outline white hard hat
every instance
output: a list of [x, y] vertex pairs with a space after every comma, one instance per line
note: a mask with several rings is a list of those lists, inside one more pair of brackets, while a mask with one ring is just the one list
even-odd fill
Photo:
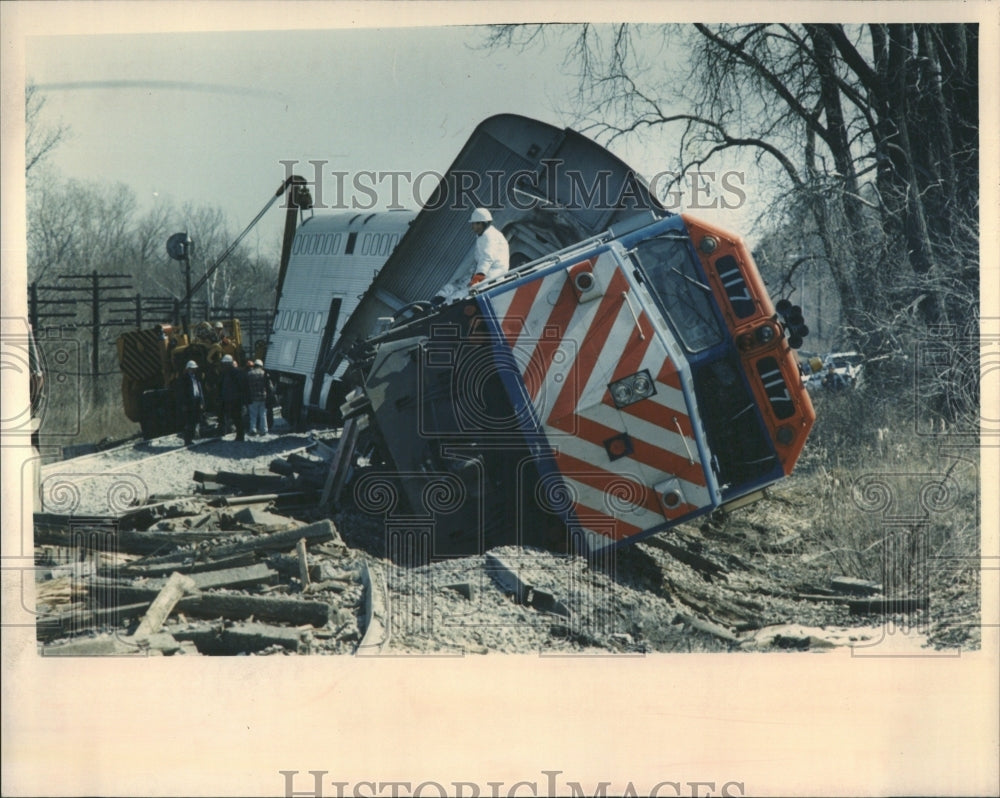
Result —
[[470, 223], [477, 222], [492, 222], [492, 216], [489, 210], [482, 208], [476, 208], [472, 213], [470, 219]]
[[197, 369], [198, 367], [196, 362], [192, 360], [193, 361], [188, 361], [186, 365], [186, 369]]
[[253, 362], [255, 366], [263, 367], [263, 363], [261, 359], [257, 359]]
[[231, 363], [233, 362], [233, 358], [231, 355], [227, 354], [225, 355], [224, 355], [221, 362], [224, 363]]
[[214, 326], [217, 329], [222, 329], [224, 326], [222, 322], [221, 321], [217, 321]]

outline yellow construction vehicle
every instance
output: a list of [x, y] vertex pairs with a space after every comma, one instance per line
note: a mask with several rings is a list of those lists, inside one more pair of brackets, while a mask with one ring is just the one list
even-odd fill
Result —
[[223, 355], [229, 354], [242, 365], [246, 361], [239, 319], [230, 319], [212, 323], [204, 321], [194, 324], [189, 335], [183, 328], [165, 324], [146, 329], [127, 332], [117, 338], [117, 355], [122, 374], [122, 400], [125, 413], [130, 420], [140, 423], [145, 438], [176, 432], [177, 427], [174, 408], [173, 383], [184, 370], [188, 361], [195, 361], [205, 389], [207, 410], [214, 411]]
[[[174, 404], [173, 383], [189, 361], [195, 361], [204, 386], [207, 410], [215, 412], [223, 355], [231, 355], [238, 364], [245, 367], [247, 360], [239, 319], [191, 323], [189, 329], [181, 325], [159, 324], [151, 328], [130, 331], [117, 338], [117, 354], [122, 376], [122, 402], [126, 417], [141, 424], [143, 437], [149, 438], [176, 432], [178, 427]], [[311, 208], [312, 200], [301, 176], [289, 176], [253, 220], [192, 287], [188, 268], [185, 295], [178, 304], [190, 309], [190, 300], [276, 201], [287, 193], [285, 230], [281, 266], [282, 273], [287, 263], [296, 219], [301, 210]], [[172, 259], [187, 261], [191, 241], [185, 233], [177, 233], [167, 241], [167, 251]], [[264, 358], [263, 350], [258, 343], [253, 352], [255, 358]]]

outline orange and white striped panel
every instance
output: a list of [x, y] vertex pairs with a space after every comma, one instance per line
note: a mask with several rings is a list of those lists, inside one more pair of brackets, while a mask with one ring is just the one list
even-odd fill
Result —
[[[591, 548], [599, 548], [691, 513], [713, 503], [677, 367], [612, 255], [606, 252], [595, 260], [583, 261], [490, 298], [501, 330], [510, 346], [540, 424], [547, 437], [577, 519], [591, 538]], [[615, 407], [607, 384], [646, 369], [655, 383], [654, 395], [621, 409]], [[580, 294], [570, 277], [588, 268], [598, 283], [588, 301], [579, 301]], [[624, 434], [629, 438], [612, 459], [605, 442]], [[674, 492], [675, 503], [668, 507], [662, 499], [665, 484]]]

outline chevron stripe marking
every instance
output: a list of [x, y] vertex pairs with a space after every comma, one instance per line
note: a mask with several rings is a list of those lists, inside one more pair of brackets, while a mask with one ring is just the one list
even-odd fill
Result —
[[627, 485], [632, 493], [640, 500], [630, 503], [643, 508], [658, 515], [662, 514], [658, 499], [648, 487], [627, 475], [600, 470], [590, 463], [563, 452], [559, 452], [554, 456], [563, 476], [593, 488], [603, 494], [610, 482], [619, 482]]
[[[696, 438], [690, 418], [685, 412], [655, 401], [656, 397], [652, 397], [621, 408], [620, 412], [629, 415], [673, 432], [677, 432], [692, 441]], [[608, 391], [603, 402], [607, 407], [616, 407]]]
[[[633, 452], [628, 458], [662, 472], [671, 474], [700, 487], [706, 487], [705, 475], [701, 465], [697, 460], [692, 464], [688, 458], [643, 440], [632, 438]], [[554, 420], [551, 426], [602, 448], [606, 439], [622, 434], [622, 432], [581, 415]]]
[[536, 344], [524, 373], [524, 381], [530, 397], [534, 401], [537, 396], [553, 358], [565, 335], [570, 321], [578, 305], [575, 299], [575, 294], [571, 282], [565, 279], [556, 304], [552, 310]]
[[680, 374], [672, 362], [669, 358], [664, 361], [659, 372], [655, 377], [656, 381], [672, 387], [679, 391], [683, 390]]
[[501, 327], [509, 345], [512, 349], [516, 346], [517, 341], [524, 329], [527, 317], [540, 291], [545, 280], [540, 279], [531, 281], [521, 286], [514, 291], [510, 304], [504, 314]]
[[[622, 353], [611, 377], [608, 382], [614, 382], [635, 373], [640, 370], [640, 366], [654, 338], [652, 334], [646, 334], [643, 339], [626, 348]], [[648, 329], [651, 325], [644, 310], [639, 316], [640, 330], [645, 325]]]
[[603, 350], [608, 341], [611, 332], [619, 316], [620, 308], [615, 310], [614, 305], [619, 305], [624, 301], [621, 296], [622, 290], [627, 288], [624, 277], [619, 270], [615, 269], [607, 291], [603, 297], [581, 344], [579, 350], [557, 399], [552, 408], [549, 417], [561, 417], [573, 412], [579, 399], [579, 391], [585, 387], [599, 361]]

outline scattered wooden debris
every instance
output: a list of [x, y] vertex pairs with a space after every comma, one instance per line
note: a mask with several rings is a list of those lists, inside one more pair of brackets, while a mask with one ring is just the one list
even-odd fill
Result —
[[204, 548], [202, 553], [207, 557], [215, 558], [249, 552], [286, 551], [295, 548], [300, 538], [304, 538], [309, 544], [339, 539], [339, 534], [331, 520], [325, 519], [318, 522], [284, 531], [262, 535], [243, 541], [219, 544]]
[[215, 472], [204, 472], [196, 470], [193, 475], [194, 481], [201, 483], [214, 483], [245, 491], [262, 492], [273, 492], [291, 488], [292, 486], [287, 478], [281, 476], [262, 474], [248, 474], [236, 472], [221, 471]]
[[472, 600], [475, 594], [474, 586], [468, 582], [458, 583], [448, 584], [444, 586], [447, 589], [453, 590], [468, 600]]
[[668, 540], [661, 536], [653, 536], [642, 542], [666, 551], [678, 560], [700, 572], [707, 582], [717, 577], [725, 578], [729, 571], [726, 567], [703, 553], [704, 547], [702, 543], [694, 538], [677, 533], [672, 533], [672, 539]]
[[193, 592], [196, 588], [194, 580], [190, 577], [178, 572], [174, 572], [147, 610], [138, 627], [132, 635], [133, 639], [142, 639], [158, 632], [177, 603], [185, 593]]
[[682, 623], [689, 628], [701, 632], [705, 633], [729, 643], [740, 643], [739, 638], [730, 630], [710, 621], [682, 613], [678, 613], [675, 617], [673, 623], [676, 625]]
[[[335, 505], [339, 502], [341, 493], [349, 477], [353, 466], [352, 457], [360, 435], [363, 430], [367, 425], [367, 418], [362, 415], [352, 415], [346, 419], [340, 442], [334, 456], [331, 460], [323, 484], [322, 492], [320, 498], [320, 507], [327, 507], [331, 504]], [[349, 400], [347, 404], [359, 401], [355, 399]]]
[[847, 600], [851, 615], [878, 614], [882, 615], [903, 614], [929, 609], [929, 599], [926, 595], [922, 597], [901, 597], [889, 598], [885, 597]]
[[511, 596], [516, 603], [532, 607], [543, 612], [570, 617], [570, 610], [551, 593], [534, 587], [523, 581], [513, 567], [496, 555], [489, 553], [486, 556], [486, 569], [489, 574], [505, 593]]
[[261, 507], [254, 506], [244, 508], [233, 514], [233, 520], [242, 525], [253, 528], [262, 532], [273, 532], [303, 525], [298, 521], [290, 517], [269, 512]]
[[118, 575], [155, 577], [167, 575], [176, 570], [189, 574], [251, 565], [256, 562], [256, 555], [252, 552], [245, 552], [229, 557], [218, 558], [207, 561], [200, 560], [193, 554], [183, 557], [177, 554], [171, 555], [172, 559], [159, 563], [148, 563], [142, 560], [129, 563], [117, 569]]
[[129, 642], [125, 637], [113, 634], [105, 634], [96, 637], [76, 639], [48, 646], [43, 646], [40, 653], [44, 656], [108, 656], [135, 655], [143, 652], [137, 642]]
[[148, 601], [129, 604], [119, 604], [115, 606], [102, 608], [88, 608], [81, 606], [56, 614], [43, 614], [38, 617], [36, 624], [36, 636], [39, 641], [48, 641], [66, 637], [88, 630], [102, 628], [120, 628], [125, 621], [141, 617], [150, 605]]
[[[77, 656], [197, 653], [249, 653], [274, 649], [310, 653], [313, 637], [304, 630], [325, 630], [317, 645], [339, 649], [342, 644], [353, 648], [360, 636], [354, 614], [362, 593], [355, 569], [323, 565], [332, 556], [342, 565], [349, 553], [330, 519], [308, 524], [276, 513], [255, 497], [227, 497], [220, 507], [210, 508], [204, 500], [162, 501], [110, 518], [78, 518], [48, 514], [36, 516], [36, 542], [72, 553], [74, 561], [39, 572], [39, 603], [37, 637], [47, 654]], [[290, 558], [300, 581], [294, 595], [288, 595], [290, 584], [279, 584]], [[175, 620], [178, 616], [217, 619], [214, 626], [195, 626]], [[104, 561], [108, 549], [140, 559]], [[310, 564], [327, 577], [311, 585]], [[314, 545], [322, 548], [311, 564], [307, 549]], [[223, 472], [223, 479], [249, 486], [252, 481], [231, 479]], [[241, 509], [227, 511], [235, 503]]]
[[929, 609], [929, 600], [928, 596], [916, 597], [880, 597], [872, 596], [864, 598], [852, 598], [845, 595], [813, 594], [803, 593], [797, 595], [797, 599], [815, 602], [828, 602], [846, 605], [852, 615], [879, 614], [883, 615], [904, 614]]
[[882, 585], [871, 581], [844, 576], [832, 578], [830, 584], [830, 588], [835, 591], [841, 593], [845, 593], [858, 596], [871, 596], [882, 592]]
[[[330, 604], [325, 601], [303, 599], [296, 597], [264, 596], [233, 592], [203, 591], [197, 594], [185, 596], [175, 604], [177, 611], [196, 617], [221, 617], [242, 620], [252, 617], [297, 625], [307, 624], [322, 626], [328, 622], [330, 613]], [[134, 603], [145, 600], [152, 600], [159, 594], [157, 590], [139, 586], [119, 585], [116, 590], [118, 600], [122, 603]]]
[[219, 530], [210, 530], [167, 532], [156, 532], [116, 530], [112, 527], [98, 527], [99, 531], [107, 535], [89, 536], [80, 533], [87, 527], [74, 526], [67, 520], [65, 527], [35, 527], [35, 543], [47, 544], [80, 549], [85, 552], [99, 548], [103, 550], [113, 547], [117, 552], [140, 555], [146, 555], [173, 550], [179, 547], [198, 543], [215, 538], [221, 534]]
[[299, 567], [300, 579], [303, 589], [308, 588], [310, 581], [309, 568], [307, 554], [307, 544], [305, 538], [300, 538], [296, 547]]
[[768, 553], [781, 554], [792, 554], [797, 552], [798, 544], [802, 542], [802, 537], [801, 533], [795, 532], [784, 536], [776, 541], [764, 541], [759, 544], [761, 550]]
[[307, 653], [311, 635], [309, 631], [296, 628], [272, 625], [252, 621], [230, 624], [225, 624], [216, 622], [190, 624], [173, 632], [173, 637], [180, 641], [190, 641], [204, 654], [229, 655], [259, 651], [275, 646], [298, 653]]

